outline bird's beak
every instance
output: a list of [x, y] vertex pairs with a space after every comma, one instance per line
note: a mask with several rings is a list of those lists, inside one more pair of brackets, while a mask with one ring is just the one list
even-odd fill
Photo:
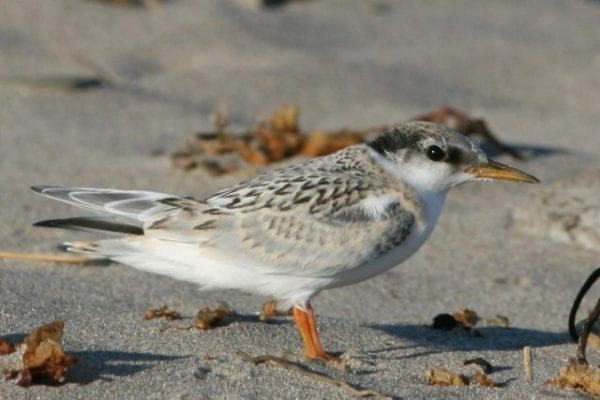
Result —
[[539, 183], [540, 181], [535, 177], [517, 169], [501, 163], [489, 159], [488, 163], [472, 166], [465, 170], [465, 172], [473, 175], [479, 179], [483, 179], [504, 180], [521, 182], [532, 183]]

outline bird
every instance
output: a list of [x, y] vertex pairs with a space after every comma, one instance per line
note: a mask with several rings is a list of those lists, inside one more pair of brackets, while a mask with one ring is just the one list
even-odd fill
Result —
[[347, 147], [335, 153], [265, 172], [201, 199], [149, 191], [49, 186], [33, 186], [32, 190], [44, 196], [82, 208], [98, 215], [40, 221], [37, 226], [104, 231], [118, 235], [94, 241], [77, 241], [64, 243], [65, 250], [126, 264], [142, 271], [160, 274], [213, 289], [236, 289], [277, 299], [280, 309], [290, 309], [303, 342], [305, 357], [317, 360], [332, 360], [337, 358], [323, 348], [311, 299], [321, 291], [357, 283], [382, 273], [401, 263], [417, 251], [430, 236], [438, 220], [449, 189], [470, 181], [497, 180], [538, 183], [539, 179], [520, 170], [490, 159], [474, 141], [447, 126], [424, 122], [408, 122], [397, 126], [371, 141]]

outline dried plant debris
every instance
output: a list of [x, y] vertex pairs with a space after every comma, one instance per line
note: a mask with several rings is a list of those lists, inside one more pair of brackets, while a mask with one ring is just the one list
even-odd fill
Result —
[[167, 307], [167, 305], [163, 305], [163, 306], [156, 309], [148, 309], [144, 315], [144, 320], [152, 320], [158, 318], [163, 318], [170, 321], [173, 320], [182, 319], [179, 313]]
[[223, 301], [218, 301], [216, 308], [205, 307], [199, 310], [196, 316], [193, 326], [195, 328], [203, 331], [211, 329], [217, 326], [221, 322], [228, 317], [232, 316], [233, 314], [228, 304]]
[[486, 373], [478, 372], [476, 373], [470, 378], [462, 374], [460, 374], [441, 368], [427, 368], [425, 371], [425, 377], [427, 384], [441, 386], [467, 386], [473, 383], [486, 387], [500, 387], [497, 383], [487, 377]]
[[445, 313], [436, 315], [433, 320], [432, 328], [441, 330], [450, 331], [456, 327], [460, 327], [477, 337], [481, 336], [481, 333], [475, 329], [475, 326], [479, 320], [479, 318], [475, 312], [469, 309], [464, 309], [453, 314], [454, 315]]
[[476, 312], [470, 309], [465, 308], [465, 309], [459, 311], [453, 314], [453, 316], [459, 324], [463, 325], [463, 326], [471, 328], [475, 326], [479, 321], [479, 317]]
[[302, 365], [284, 358], [271, 355], [253, 356], [241, 351], [237, 353], [246, 361], [256, 364], [265, 364], [282, 368], [299, 374], [307, 378], [337, 386], [345, 390], [351, 395], [355, 397], [371, 397], [381, 399], [391, 399], [391, 397], [371, 389], [359, 389], [342, 380], [333, 377], [323, 373], [312, 371]]
[[[172, 164], [175, 168], [187, 170], [203, 166], [211, 172], [217, 174], [232, 172], [247, 165], [262, 166], [300, 154], [310, 157], [328, 154], [353, 144], [361, 143], [363, 139], [361, 135], [355, 132], [343, 131], [327, 133], [318, 131], [306, 134], [301, 131], [298, 124], [299, 111], [297, 107], [291, 106], [281, 106], [271, 118], [258, 122], [256, 126], [242, 134], [233, 134], [229, 131], [227, 117], [222, 113], [217, 113], [214, 119], [215, 132], [209, 133], [198, 133], [194, 141], [186, 144], [171, 157]], [[226, 158], [229, 153], [238, 156]]]
[[14, 352], [15, 350], [14, 345], [4, 339], [0, 337], [0, 356], [2, 355], [6, 355]]
[[0, 367], [6, 379], [10, 379], [20, 386], [28, 386], [38, 377], [44, 377], [57, 382], [63, 382], [68, 368], [77, 362], [76, 358], [65, 353], [59, 343], [63, 333], [64, 321], [55, 321], [37, 328], [30, 335], [25, 338], [24, 342], [14, 347], [12, 352], [0, 354], [7, 354], [0, 357]]
[[463, 362], [463, 365], [467, 366], [468, 365], [476, 365], [480, 367], [485, 374], [488, 374], [492, 372], [492, 365], [486, 360], [481, 357], [476, 357], [478, 358], [468, 359]]
[[545, 383], [545, 385], [565, 389], [578, 389], [588, 394], [595, 396], [600, 396], [600, 370], [584, 362], [580, 362], [573, 358], [569, 360], [569, 361], [567, 366], [560, 369], [558, 375]]
[[[197, 313], [196, 317], [192, 324], [184, 325], [180, 325], [176, 323], [169, 323], [162, 328], [161, 327], [161, 332], [173, 329], [180, 330], [184, 330], [195, 329], [203, 331], [211, 329], [223, 324], [223, 321], [236, 314], [230, 309], [229, 304], [220, 300], [214, 308], [206, 307], [201, 308]], [[181, 319], [180, 314], [170, 309], [166, 305], [157, 309], [151, 309], [146, 312], [144, 319], [148, 320], [161, 317], [170, 320]]]
[[488, 378], [486, 374], [481, 372], [478, 372], [473, 376], [472, 381], [480, 385], [480, 386], [489, 387], [499, 387], [499, 385], [494, 381]]
[[433, 319], [432, 328], [440, 330], [450, 330], [457, 326], [458, 322], [453, 315], [445, 313], [436, 315]]
[[[297, 155], [312, 157], [326, 155], [351, 145], [361, 143], [390, 129], [389, 125], [360, 130], [352, 129], [343, 129], [335, 131], [316, 130], [311, 132], [303, 132], [299, 126], [299, 109], [294, 106], [281, 106], [269, 119], [258, 121], [256, 125], [245, 132], [235, 134], [229, 131], [226, 115], [218, 112], [214, 119], [214, 132], [198, 132], [193, 141], [187, 142], [170, 157], [174, 169], [190, 170], [200, 166], [216, 175], [229, 173], [248, 166], [263, 166]], [[447, 107], [443, 107], [436, 111], [413, 119], [447, 124], [468, 136], [478, 135], [496, 145], [501, 152], [505, 152], [519, 158], [518, 153], [500, 142], [489, 130], [483, 120], [470, 118], [466, 113]]]
[[481, 319], [475, 311], [466, 308], [453, 314], [444, 313], [436, 315], [433, 319], [432, 328], [441, 330], [450, 331], [456, 327], [460, 327], [471, 334], [478, 337], [483, 335], [474, 327], [481, 323], [482, 323], [488, 326], [493, 326], [508, 327], [509, 321], [507, 317], [499, 315], [488, 319]]
[[291, 310], [282, 311], [278, 309], [278, 304], [276, 300], [272, 300], [263, 304], [261, 311], [259, 315], [259, 321], [267, 322], [276, 317], [281, 316], [286, 316], [291, 315]]
[[427, 384], [431, 385], [444, 386], [467, 386], [469, 383], [469, 379], [463, 375], [454, 373], [445, 369], [437, 368], [427, 368], [425, 371], [425, 375]]

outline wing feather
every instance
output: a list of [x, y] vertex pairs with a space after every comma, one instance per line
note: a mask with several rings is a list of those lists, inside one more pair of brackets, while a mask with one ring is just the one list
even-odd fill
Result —
[[31, 190], [42, 195], [107, 217], [111, 217], [117, 220], [124, 220], [129, 223], [133, 221], [140, 223], [151, 223], [161, 219], [167, 215], [181, 211], [192, 212], [203, 210], [207, 206], [202, 202], [189, 198], [180, 197], [169, 194], [155, 192], [135, 190], [104, 189], [76, 187], [42, 186], [34, 186]]

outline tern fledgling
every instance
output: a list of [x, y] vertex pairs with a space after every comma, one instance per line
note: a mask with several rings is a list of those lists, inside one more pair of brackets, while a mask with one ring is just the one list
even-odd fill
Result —
[[428, 239], [437, 221], [450, 188], [470, 181], [485, 180], [503, 180], [538, 183], [536, 178], [512, 167], [490, 160], [474, 141], [445, 126], [422, 122], [410, 122], [396, 127], [369, 143], [351, 146], [336, 153], [268, 172], [220, 191], [202, 200], [148, 191], [37, 186], [32, 189], [43, 195], [99, 214], [99, 216], [43, 221], [39, 225], [73, 228], [78, 227], [121, 233], [120, 237], [90, 242], [74, 242], [66, 244], [70, 251], [106, 258], [143, 270], [195, 283], [206, 288], [238, 289], [271, 297], [278, 300], [281, 307], [292, 307], [294, 318], [304, 342], [306, 356], [315, 359], [330, 359], [321, 343], [311, 299], [322, 290], [348, 285], [370, 278], [395, 266], [407, 259]]

